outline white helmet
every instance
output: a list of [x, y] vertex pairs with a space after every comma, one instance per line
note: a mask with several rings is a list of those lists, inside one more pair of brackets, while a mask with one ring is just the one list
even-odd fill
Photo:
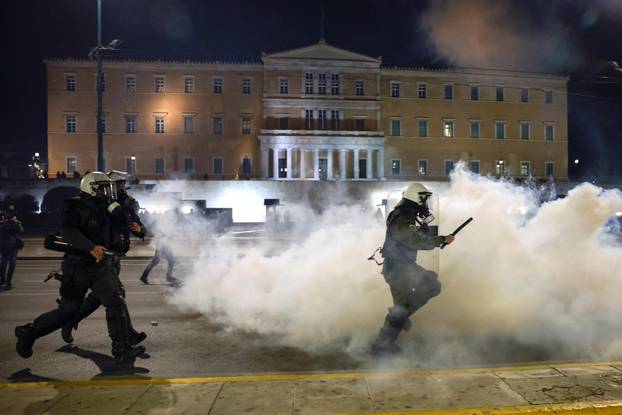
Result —
[[403, 193], [403, 198], [404, 198], [419, 204], [424, 204], [427, 200], [433, 193], [424, 185], [420, 183], [416, 182], [411, 184], [407, 188]]
[[102, 197], [111, 200], [116, 198], [114, 186], [110, 178], [105, 173], [94, 171], [83, 176], [80, 183], [80, 191], [88, 194], [94, 197]]
[[112, 170], [107, 173], [108, 177], [112, 180], [117, 194], [117, 196], [125, 192], [127, 183], [129, 179], [129, 175], [127, 172]]

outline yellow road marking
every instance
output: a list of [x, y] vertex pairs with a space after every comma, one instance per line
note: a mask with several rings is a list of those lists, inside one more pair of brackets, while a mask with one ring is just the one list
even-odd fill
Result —
[[65, 381], [19, 382], [10, 382], [0, 383], [0, 388], [27, 388], [50, 387], [113, 386], [140, 385], [194, 384], [203, 383], [223, 383], [292, 381], [354, 379], [417, 376], [424, 376], [498, 372], [513, 372], [544, 369], [582, 368], [596, 366], [622, 366], [622, 361], [605, 361], [601, 362], [582, 362], [535, 364], [505, 367], [499, 366], [452, 369], [374, 371], [340, 372], [309, 373], [295, 374], [264, 374], [177, 378], [153, 378], [149, 379], [137, 378], [118, 378], [87, 380]]

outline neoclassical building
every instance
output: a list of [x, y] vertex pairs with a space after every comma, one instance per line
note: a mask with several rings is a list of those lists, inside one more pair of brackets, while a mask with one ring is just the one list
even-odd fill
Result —
[[[482, 174], [567, 179], [567, 78], [548, 74], [462, 68], [438, 69], [385, 66], [376, 58], [337, 48], [322, 40], [316, 44], [283, 52], [262, 55], [261, 62], [207, 62], [194, 60], [114, 59], [105, 60], [104, 127], [106, 169], [126, 170], [143, 179], [182, 177], [217, 179], [256, 178], [272, 180], [374, 180], [391, 179], [444, 180], [460, 159], [472, 170]], [[48, 79], [48, 153], [49, 173], [94, 170], [96, 165], [96, 86], [95, 63], [87, 59], [46, 59]]]

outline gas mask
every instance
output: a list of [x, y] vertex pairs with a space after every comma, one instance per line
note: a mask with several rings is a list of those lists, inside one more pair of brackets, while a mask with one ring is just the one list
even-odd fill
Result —
[[427, 204], [427, 200], [431, 197], [432, 193], [427, 192], [419, 193], [420, 197], [419, 196], [420, 203], [418, 203], [417, 215], [417, 219], [423, 224], [428, 225], [433, 222], [435, 218], [433, 214], [431, 213]]

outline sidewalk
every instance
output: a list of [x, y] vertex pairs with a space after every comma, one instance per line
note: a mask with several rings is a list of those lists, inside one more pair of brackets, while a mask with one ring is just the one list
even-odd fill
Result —
[[0, 414], [163, 414], [253, 414], [279, 415], [284, 414], [347, 414], [406, 415], [451, 414], [455, 415], [532, 414], [622, 414], [622, 361], [596, 363], [577, 363], [497, 368], [422, 371], [255, 375], [173, 379], [101, 379], [79, 382], [46, 381], [42, 382], [0, 384]]

